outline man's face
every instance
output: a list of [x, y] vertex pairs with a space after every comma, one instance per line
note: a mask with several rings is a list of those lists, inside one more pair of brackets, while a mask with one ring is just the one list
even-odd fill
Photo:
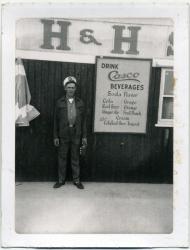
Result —
[[68, 97], [72, 97], [70, 98], [74, 97], [76, 89], [76, 85], [73, 83], [68, 83], [65, 87], [66, 95]]

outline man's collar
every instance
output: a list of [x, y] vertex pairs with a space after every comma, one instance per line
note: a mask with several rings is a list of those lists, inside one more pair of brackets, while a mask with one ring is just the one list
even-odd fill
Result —
[[[62, 101], [67, 101], [67, 97], [65, 96], [64, 96], [59, 99]], [[79, 98], [75, 96], [74, 95], [75, 102], [81, 101], [80, 100], [80, 98]]]
[[73, 103], [74, 102], [74, 98], [68, 98], [66, 99], [70, 102], [68, 103]]

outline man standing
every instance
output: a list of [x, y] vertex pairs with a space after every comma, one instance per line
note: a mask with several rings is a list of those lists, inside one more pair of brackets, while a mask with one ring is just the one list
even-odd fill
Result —
[[66, 94], [66, 96], [64, 96], [57, 101], [55, 110], [54, 121], [54, 144], [58, 149], [58, 182], [55, 183], [54, 188], [58, 188], [65, 184], [66, 177], [67, 159], [67, 155], [70, 148], [71, 162], [72, 174], [73, 178], [73, 182], [76, 187], [80, 189], [84, 189], [83, 185], [80, 181], [79, 151], [80, 149], [81, 137], [82, 139], [82, 145], [87, 147], [86, 130], [86, 121], [84, 111], [84, 105], [81, 99], [75, 97], [77, 85], [76, 77], [70, 76], [64, 79], [63, 84]]

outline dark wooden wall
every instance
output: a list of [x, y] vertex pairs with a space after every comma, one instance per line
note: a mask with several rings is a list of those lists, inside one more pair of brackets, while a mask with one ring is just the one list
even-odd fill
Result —
[[[40, 116], [32, 121], [31, 120], [30, 127], [24, 127], [16, 128], [16, 181], [55, 181], [57, 177], [57, 154], [56, 149], [53, 145], [53, 118], [54, 106], [57, 99], [63, 94], [62, 81], [66, 76], [71, 75], [77, 76], [80, 86], [77, 91], [77, 95], [82, 98], [86, 106], [88, 137], [88, 148], [86, 157], [81, 158], [81, 179], [85, 181], [133, 182], [168, 183], [172, 182], [173, 170], [173, 132], [171, 128], [161, 128], [155, 127], [157, 120], [161, 68], [153, 68], [150, 86], [147, 134], [105, 134], [107, 133], [95, 134], [92, 131], [94, 94], [95, 74], [95, 65], [88, 64], [53, 62], [32, 60], [23, 60], [32, 98], [31, 104], [35, 106], [40, 112]], [[67, 179], [71, 179], [70, 171]], [[168, 140], [166, 134], [169, 133]]]

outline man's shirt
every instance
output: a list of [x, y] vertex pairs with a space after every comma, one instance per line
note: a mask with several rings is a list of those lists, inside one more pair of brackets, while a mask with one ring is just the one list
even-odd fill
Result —
[[[69, 110], [68, 106], [68, 102], [67, 98], [63, 96], [58, 100], [57, 101], [55, 106], [54, 121], [54, 138], [69, 138], [69, 125], [70, 125], [68, 117]], [[82, 134], [82, 138], [87, 136], [86, 123], [86, 115], [83, 102], [80, 98], [76, 97], [74, 99], [75, 106], [73, 103], [75, 109], [74, 114], [75, 112], [74, 116], [72, 110], [72, 117], [70, 122], [74, 125], [75, 125], [75, 131], [76, 137], [80, 138]]]
[[68, 117], [69, 125], [73, 126], [74, 124], [75, 126], [76, 116], [76, 112], [75, 99], [73, 98], [69, 98], [68, 97], [67, 102]]

